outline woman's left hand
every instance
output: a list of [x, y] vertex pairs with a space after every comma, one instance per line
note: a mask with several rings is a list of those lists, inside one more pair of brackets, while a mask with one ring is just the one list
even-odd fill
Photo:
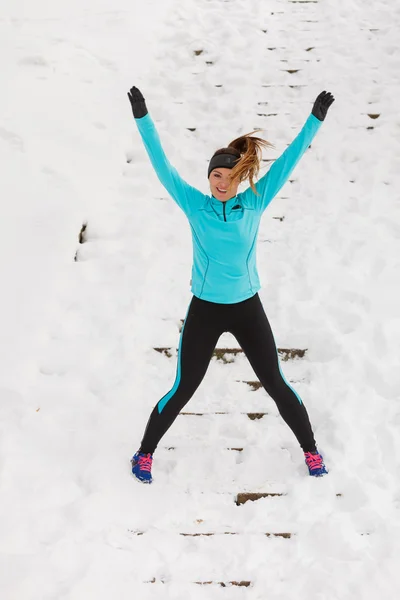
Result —
[[321, 121], [325, 119], [327, 112], [329, 108], [335, 99], [331, 93], [324, 91], [319, 94], [315, 101], [312, 111], [312, 114]]

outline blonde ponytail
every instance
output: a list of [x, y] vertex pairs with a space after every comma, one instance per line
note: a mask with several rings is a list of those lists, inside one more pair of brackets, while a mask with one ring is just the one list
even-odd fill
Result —
[[235, 165], [232, 169], [231, 178], [231, 183], [240, 183], [248, 179], [252, 190], [257, 194], [254, 181], [259, 172], [263, 148], [273, 148], [273, 144], [259, 137], [253, 137], [253, 134], [263, 130], [256, 130], [252, 132], [239, 137], [232, 141], [228, 147], [222, 148], [216, 151], [212, 158], [221, 154], [230, 154], [234, 156], [238, 159]]
[[273, 148], [273, 144], [259, 137], [253, 137], [253, 134], [263, 131], [259, 129], [239, 137], [232, 141], [229, 145], [240, 153], [240, 159], [232, 170], [232, 182], [236, 182], [240, 183], [248, 179], [252, 190], [256, 193], [254, 181], [259, 172], [262, 156], [262, 150], [268, 148]]

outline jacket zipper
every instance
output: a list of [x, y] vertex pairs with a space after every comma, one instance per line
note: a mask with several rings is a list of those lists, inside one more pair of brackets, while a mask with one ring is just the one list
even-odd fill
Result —
[[225, 223], [227, 221], [226, 218], [226, 202], [224, 202], [223, 205], [223, 211], [224, 219]]

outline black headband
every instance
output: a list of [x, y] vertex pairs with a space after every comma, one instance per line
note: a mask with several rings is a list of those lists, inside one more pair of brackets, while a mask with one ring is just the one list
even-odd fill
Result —
[[232, 154], [219, 154], [212, 157], [209, 164], [207, 177], [209, 177], [212, 170], [219, 167], [224, 168], [232, 169], [236, 165], [240, 158]]

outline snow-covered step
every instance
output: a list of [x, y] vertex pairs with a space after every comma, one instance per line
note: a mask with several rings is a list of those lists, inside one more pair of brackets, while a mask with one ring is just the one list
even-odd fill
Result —
[[[140, 592], [144, 600], [147, 600], [146, 592], [150, 594], [149, 598], [154, 598], [153, 593], [157, 593], [157, 586], [161, 594], [172, 593], [176, 590], [176, 593], [184, 593], [187, 598], [205, 598], [208, 600], [221, 599], [226, 597], [226, 592], [225, 588], [229, 588], [229, 593], [231, 598], [240, 600], [243, 599], [247, 600], [250, 598], [249, 594], [254, 582], [245, 580], [241, 581], [195, 581], [191, 583], [184, 581], [173, 579], [175, 580], [158, 579], [154, 578], [144, 583], [151, 589]], [[199, 587], [204, 588], [200, 596]]]
[[[238, 532], [230, 531], [223, 531], [219, 532], [204, 532], [187, 533], [180, 532], [176, 534], [184, 537], [209, 537], [218, 536], [249, 535], [247, 532], [247, 534]], [[290, 539], [293, 534], [288, 532], [261, 532], [257, 531], [257, 532], [250, 535], [259, 535], [269, 537], [280, 537], [286, 539]], [[138, 535], [136, 536], [146, 535], [146, 531], [133, 531], [131, 535]]]
[[[186, 406], [184, 411], [189, 413], [212, 414], [220, 413], [229, 414], [237, 414], [244, 409], [250, 413], [267, 413], [278, 417], [279, 415], [275, 402], [269, 396], [263, 388], [256, 392], [252, 391], [246, 384], [237, 383], [234, 378], [230, 378], [230, 373], [225, 370], [230, 369], [235, 370], [234, 366], [225, 366], [223, 371], [217, 366], [214, 365], [217, 372], [217, 382], [213, 385], [211, 379], [211, 373], [207, 373], [206, 377], [194, 396]], [[307, 390], [306, 385], [302, 383], [296, 383], [296, 389], [302, 397], [307, 397]], [[165, 388], [166, 393], [170, 388], [170, 386]], [[211, 372], [211, 365], [209, 369]]]
[[271, 430], [285, 426], [278, 415], [265, 413], [261, 417], [260, 413], [252, 413], [252, 418], [248, 418], [247, 414], [233, 413], [205, 414], [200, 415], [181, 415], [175, 422], [173, 427], [168, 431], [165, 445], [169, 446], [179, 445], [179, 440], [190, 440], [190, 444], [204, 443], [209, 439], [222, 439], [225, 448], [242, 451], [244, 444], [249, 443], [253, 446], [265, 444]]
[[[280, 497], [286, 494], [275, 492], [242, 492], [237, 495], [236, 500], [236, 504], [239, 506], [248, 502], [254, 502], [263, 498]], [[336, 493], [337, 498], [343, 495], [340, 493]]]
[[[161, 579], [166, 583], [170, 581], [181, 581], [192, 582], [201, 581], [220, 582], [223, 578], [223, 582], [238, 581], [252, 581], [256, 577], [261, 563], [269, 562], [269, 568], [279, 567], [284, 554], [287, 564], [296, 559], [297, 546], [290, 537], [267, 536], [262, 532], [255, 534], [201, 536], [195, 537], [177, 535], [173, 533], [156, 530], [146, 535], [130, 535], [123, 546], [137, 556], [146, 556], [146, 560], [139, 565], [132, 564], [132, 569], [136, 571], [139, 581], [148, 582]], [[161, 563], [160, 553], [164, 555]]]
[[[153, 476], [158, 485], [168, 485], [172, 480], [177, 488], [196, 491], [208, 491], [237, 494], [239, 492], [265, 492], [284, 493], [286, 489], [285, 481], [295, 477], [304, 477], [308, 474], [302, 453], [292, 433], [283, 422], [277, 422], [263, 438], [248, 434], [247, 439], [231, 440], [238, 446], [229, 446], [229, 441], [221, 434], [211, 446], [210, 441], [216, 438], [206, 434], [193, 440], [185, 439], [183, 434], [179, 435], [179, 428], [173, 427], [168, 431], [158, 448], [153, 462]], [[287, 439], [287, 447], [282, 446], [282, 439]]]
[[240, 515], [241, 510], [236, 507], [235, 511], [228, 511], [222, 516], [220, 512], [212, 511], [205, 507], [203, 518], [191, 519], [187, 510], [180, 518], [177, 512], [171, 512], [171, 522], [174, 528], [155, 525], [149, 529], [140, 528], [128, 530], [133, 535], [146, 535], [155, 531], [165, 531], [189, 537], [208, 537], [214, 535], [255, 535], [259, 534], [277, 537], [290, 537], [296, 529], [296, 523], [294, 519], [287, 516], [290, 511], [290, 499], [284, 498], [284, 494], [274, 493], [262, 493], [259, 497], [269, 499], [263, 503], [262, 508], [265, 514], [260, 518], [260, 511], [252, 511], [253, 517], [250, 510]]
[[[217, 348], [213, 351], [213, 357], [225, 363], [232, 363], [236, 356], [244, 354], [242, 348]], [[286, 361], [297, 358], [303, 358], [307, 351], [307, 349], [295, 348], [278, 348], [278, 353], [282, 360]], [[177, 354], [178, 348], [174, 350], [170, 347], [154, 347], [154, 350], [165, 355], [170, 358], [173, 356], [173, 351]]]
[[[193, 585], [196, 585], [219, 586], [223, 588], [242, 587], [246, 588], [251, 587], [252, 583], [251, 581], [195, 581]], [[146, 583], [159, 583], [163, 584], [169, 583], [164, 579], [160, 579], [158, 580], [154, 578]]]
[[[237, 532], [222, 532], [218, 533], [212, 532], [214, 533], [180, 533], [179, 535], [190, 537], [201, 537], [203, 536], [208, 537], [220, 535], [244, 535]], [[267, 533], [261, 533], [261, 535], [264, 535], [268, 537], [282, 537], [289, 540], [292, 535], [293, 534], [285, 532], [277, 533], [265, 532]], [[256, 535], [260, 535], [258, 530]]]
[[[266, 482], [260, 490], [254, 491], [217, 492], [213, 490], [194, 491], [186, 488], [178, 482], [174, 488], [162, 486], [162, 493], [154, 497], [154, 493], [147, 490], [138, 490], [137, 499], [135, 503], [136, 510], [126, 519], [126, 526], [131, 533], [143, 533], [155, 535], [157, 531], [173, 534], [223, 534], [230, 533], [255, 535], [259, 533], [279, 534], [284, 533], [299, 534], [303, 531], [306, 524], [313, 521], [311, 514], [305, 513], [311, 504], [319, 521], [327, 521], [333, 510], [337, 511], [337, 516], [345, 522], [347, 512], [352, 503], [351, 492], [348, 496], [333, 482], [313, 481], [299, 482], [296, 486], [289, 486], [284, 482], [274, 484]], [[368, 533], [368, 523], [362, 521], [357, 528], [357, 534]], [[152, 510], [151, 516], [144, 509], [147, 502], [151, 502]], [[125, 530], [118, 533], [118, 539], [129, 537]], [[160, 486], [159, 479], [156, 484]]]
[[[157, 531], [177, 534], [181, 533], [192, 534], [215, 533], [221, 534], [227, 532], [255, 534], [260, 532], [269, 533], [296, 532], [298, 528], [298, 514], [293, 509], [294, 496], [283, 485], [274, 487], [270, 483], [270, 492], [266, 483], [259, 500], [238, 505], [238, 496], [246, 492], [215, 491], [211, 489], [197, 490], [186, 489], [180, 481], [173, 488], [161, 485], [158, 477], [157, 484], [163, 492], [156, 495], [146, 488], [153, 486], [145, 486], [135, 482], [135, 509], [124, 522], [130, 533], [144, 533], [154, 535]], [[124, 540], [127, 535], [124, 529], [114, 533], [116, 541]], [[151, 514], [145, 509], [150, 501], [152, 509]], [[88, 497], [87, 511], [92, 506]], [[136, 489], [140, 486], [147, 489]], [[85, 512], [81, 510], [82, 517]]]

